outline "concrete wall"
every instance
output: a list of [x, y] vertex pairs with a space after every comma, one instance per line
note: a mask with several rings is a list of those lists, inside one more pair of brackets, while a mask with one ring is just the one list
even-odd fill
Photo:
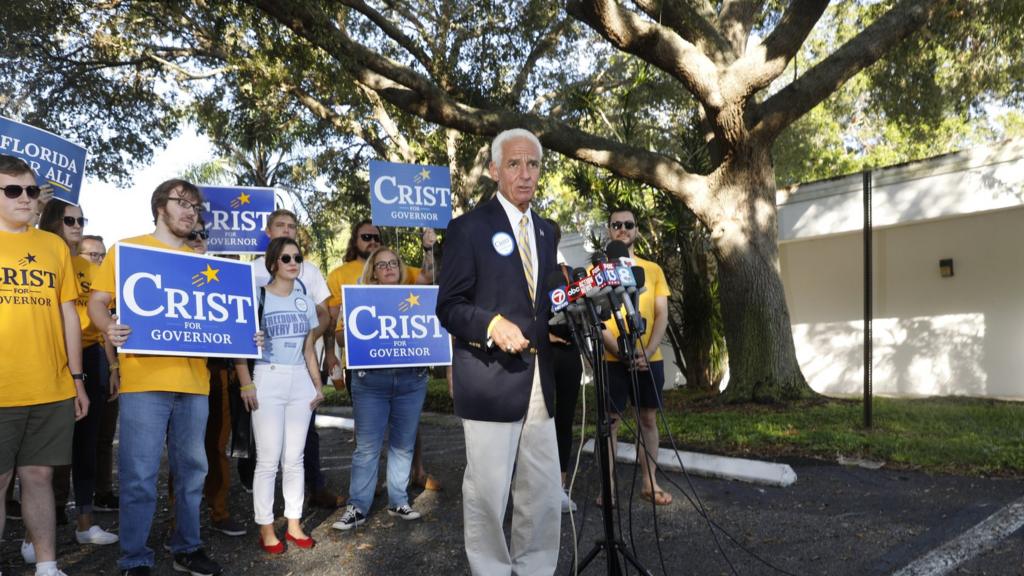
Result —
[[[1024, 143], [1012, 142], [999, 147], [952, 155], [876, 173], [874, 209], [878, 226], [874, 234], [874, 390], [881, 395], [965, 395], [1024, 399], [1024, 159]], [[862, 218], [860, 176], [800, 188], [780, 200], [781, 266], [800, 364], [813, 389], [829, 394], [860, 394], [863, 382], [863, 239], [858, 229]], [[939, 259], [953, 258], [955, 275], [944, 279], [939, 272]]]

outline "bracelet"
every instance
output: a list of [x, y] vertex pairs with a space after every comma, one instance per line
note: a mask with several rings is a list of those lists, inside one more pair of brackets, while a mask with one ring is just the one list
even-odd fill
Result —
[[109, 370], [111, 373], [118, 370], [119, 368], [119, 364], [118, 362], [114, 362], [109, 365]]
[[240, 387], [240, 391], [245, 391], [250, 390], [255, 388], [255, 386], [251, 384], [250, 385], [242, 386]]

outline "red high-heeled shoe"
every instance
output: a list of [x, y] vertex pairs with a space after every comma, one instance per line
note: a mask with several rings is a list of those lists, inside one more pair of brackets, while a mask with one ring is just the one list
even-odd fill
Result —
[[308, 537], [301, 539], [294, 537], [289, 533], [286, 533], [286, 539], [294, 544], [300, 548], [305, 549], [310, 549], [314, 547], [315, 543], [314, 539]]
[[279, 540], [276, 544], [270, 545], [264, 544], [262, 534], [259, 538], [259, 544], [262, 549], [266, 552], [270, 554], [282, 554], [285, 550], [285, 543]]

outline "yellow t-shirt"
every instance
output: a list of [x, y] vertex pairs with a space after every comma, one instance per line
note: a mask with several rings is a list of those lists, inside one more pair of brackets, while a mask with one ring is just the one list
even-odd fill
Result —
[[[331, 295], [328, 301], [328, 307], [342, 307], [342, 286], [360, 284], [359, 280], [363, 273], [365, 262], [359, 259], [347, 262], [331, 271], [328, 276], [327, 282]], [[405, 266], [405, 285], [412, 285], [417, 282], [421, 269], [413, 266]]]
[[[163, 356], [119, 353], [120, 375], [120, 391], [124, 393], [162, 391], [208, 395], [210, 378], [206, 357]], [[92, 285], [93, 290], [116, 295], [116, 251], [111, 247]], [[174, 248], [162, 242], [152, 235], [146, 235], [122, 240], [119, 244], [130, 244], [174, 250]], [[186, 244], [176, 250], [184, 252], [193, 252]]]
[[68, 362], [61, 307], [63, 303], [75, 300], [78, 296], [70, 253], [64, 240], [54, 234], [31, 228], [22, 233], [0, 232], [0, 364], [3, 368], [3, 376], [0, 380], [0, 407], [28, 406], [62, 401], [75, 396], [76, 392]]
[[[663, 270], [654, 262], [634, 257], [635, 265], [644, 269], [646, 291], [640, 295], [638, 312], [646, 320], [646, 330], [641, 339], [642, 345], [646, 348], [649, 343], [653, 327], [655, 311], [655, 301], [658, 296], [670, 297], [670, 291]], [[620, 333], [613, 317], [604, 324], [612, 336], [617, 340]], [[651, 362], [663, 360], [663, 356], [660, 348], [647, 360]], [[605, 357], [606, 361], [618, 361], [617, 357], [607, 352]]]
[[99, 272], [99, 266], [82, 256], [73, 256], [72, 263], [79, 295], [76, 301], [76, 309], [78, 313], [82, 334], [82, 345], [83, 349], [95, 344], [102, 342], [102, 334], [90, 319], [87, 313], [87, 306], [93, 280]]

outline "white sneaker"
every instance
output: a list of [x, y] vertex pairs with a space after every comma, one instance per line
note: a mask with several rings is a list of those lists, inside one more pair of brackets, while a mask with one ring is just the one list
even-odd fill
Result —
[[67, 574], [60, 570], [56, 568], [48, 571], [42, 572], [37, 571], [34, 576], [67, 576]]
[[84, 544], [107, 545], [117, 543], [120, 539], [116, 534], [106, 531], [97, 525], [92, 525], [87, 531], [75, 531], [76, 539], [79, 544]]
[[26, 564], [36, 564], [36, 556], [34, 546], [31, 542], [23, 541], [21, 545], [21, 554], [23, 559]]
[[578, 506], [570, 498], [567, 490], [563, 489], [561, 496], [561, 511], [564, 515], [570, 512], [576, 512]]

